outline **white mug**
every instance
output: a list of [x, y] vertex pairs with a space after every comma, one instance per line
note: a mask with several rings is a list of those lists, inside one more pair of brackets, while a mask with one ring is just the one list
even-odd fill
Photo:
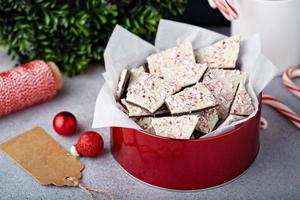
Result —
[[286, 67], [293, 66], [300, 66], [300, 0], [232, 0], [233, 5], [239, 14], [239, 19], [232, 21], [231, 26], [231, 35], [241, 35], [244, 39], [257, 32], [261, 34], [263, 54], [269, 58], [278, 68], [282, 72]]

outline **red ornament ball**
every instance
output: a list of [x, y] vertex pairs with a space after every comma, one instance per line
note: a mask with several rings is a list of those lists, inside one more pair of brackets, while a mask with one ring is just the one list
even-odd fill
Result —
[[92, 131], [86, 131], [80, 136], [77, 142], [78, 143], [71, 147], [71, 153], [75, 156], [80, 156], [95, 157], [100, 154], [102, 153], [104, 144], [102, 137], [99, 133]]
[[53, 127], [56, 132], [61, 135], [65, 136], [69, 136], [75, 133], [75, 132], [77, 128], [77, 121], [75, 117], [72, 113], [68, 112], [60, 112], [54, 117], [53, 122]]

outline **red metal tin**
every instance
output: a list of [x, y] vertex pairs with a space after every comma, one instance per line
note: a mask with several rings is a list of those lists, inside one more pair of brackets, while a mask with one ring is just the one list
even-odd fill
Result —
[[259, 124], [261, 109], [261, 101], [259, 109], [256, 115], [235, 129], [218, 136], [208, 138], [188, 140], [181, 140], [166, 138], [151, 134], [138, 130], [128, 128], [112, 127], [111, 132], [112, 153], [115, 159], [128, 173], [146, 183], [156, 186], [169, 189], [188, 190], [203, 189], [216, 186], [228, 182], [241, 174], [249, 167], [256, 157], [259, 147]]

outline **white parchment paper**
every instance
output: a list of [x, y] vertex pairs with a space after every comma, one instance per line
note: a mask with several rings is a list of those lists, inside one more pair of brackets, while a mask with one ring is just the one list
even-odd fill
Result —
[[[106, 72], [103, 75], [105, 82], [97, 97], [95, 108], [93, 124], [92, 128], [113, 127], [123, 127], [141, 129], [138, 125], [118, 108], [115, 99], [114, 94], [117, 86], [120, 73], [125, 68], [135, 68], [146, 62], [146, 57], [154, 53], [167, 48], [174, 47], [175, 45], [186, 41], [190, 41], [195, 49], [206, 47], [226, 37], [226, 36], [195, 26], [168, 20], [160, 20], [154, 46], [126, 30], [120, 26], [116, 26], [110, 38], [105, 51], [104, 56]], [[243, 120], [234, 123], [229, 126], [222, 127], [204, 136], [208, 137], [220, 134], [231, 129], [255, 115], [258, 108], [258, 95], [273, 78], [278, 73], [277, 69], [261, 52], [260, 36], [256, 34], [246, 40], [242, 40], [238, 63], [241, 67], [241, 70], [246, 72], [248, 75], [247, 89], [253, 100], [255, 108], [255, 112], [247, 118]]]

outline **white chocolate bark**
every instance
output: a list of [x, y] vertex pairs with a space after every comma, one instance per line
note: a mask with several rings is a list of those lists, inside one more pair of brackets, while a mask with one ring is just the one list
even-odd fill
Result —
[[230, 114], [238, 115], [242, 115], [246, 116], [249, 115], [254, 112], [254, 107], [252, 103], [252, 100], [246, 89], [244, 85], [240, 84], [236, 95], [234, 100], [232, 104]]
[[169, 68], [179, 64], [186, 60], [188, 60], [194, 63], [195, 63], [195, 59], [192, 46], [190, 42], [186, 42], [181, 44], [180, 44], [175, 47], [167, 49], [155, 54], [148, 56], [147, 59], [148, 64], [149, 72], [157, 76], [163, 77], [163, 70], [165, 70], [165, 68]]
[[241, 70], [234, 70], [212, 69], [208, 69], [208, 71], [205, 75], [203, 79], [203, 82], [208, 89], [212, 92], [214, 96], [217, 100], [218, 104], [217, 111], [218, 109], [218, 115], [220, 119], [224, 119], [227, 115], [229, 112], [230, 107], [232, 103], [239, 84], [245, 84], [246, 80], [246, 75], [245, 73], [240, 71]]
[[[138, 80], [140, 80], [145, 72], [145, 70], [143, 66], [139, 66], [141, 67], [135, 68], [130, 69], [130, 78], [129, 80], [128, 87], [130, 87], [135, 84]], [[146, 77], [145, 75], [144, 77]]]
[[205, 110], [200, 112], [196, 114], [199, 118], [198, 122], [196, 126], [196, 129], [201, 132], [206, 133], [206, 134], [212, 131], [217, 123], [219, 119], [218, 116], [216, 108], [210, 108], [212, 109]]
[[183, 115], [185, 116], [173, 117], [169, 117], [153, 118], [151, 123], [155, 131], [156, 135], [158, 135], [171, 138], [182, 139], [189, 139], [191, 136], [194, 130], [199, 118], [195, 115]]
[[205, 64], [196, 64], [189, 61], [185, 61], [180, 65], [175, 65], [174, 67], [163, 70], [164, 72], [164, 79], [171, 82], [176, 82], [176, 84], [180, 87], [184, 87], [192, 85], [196, 83], [200, 80], [204, 73], [207, 69], [207, 65]]
[[138, 122], [137, 122], [140, 127], [145, 131], [149, 133], [155, 134], [155, 131], [151, 123], [152, 121], [152, 117], [144, 117], [140, 119], [139, 118]]
[[130, 73], [128, 69], [123, 69], [120, 75], [119, 80], [116, 91], [116, 101], [120, 101], [120, 99], [124, 91], [125, 87], [126, 84], [129, 79], [130, 75]]
[[127, 96], [126, 101], [137, 105], [147, 110], [152, 113], [156, 111], [163, 105], [166, 98], [171, 95], [178, 90], [177, 86], [166, 81], [152, 74], [145, 73], [141, 73], [141, 75], [139, 79], [135, 82], [135, 84], [130, 87], [128, 87], [127, 92]]
[[166, 98], [166, 104], [172, 114], [178, 114], [189, 113], [202, 110], [206, 108], [212, 107], [217, 105], [217, 103], [214, 97], [211, 92], [207, 89], [205, 85], [201, 83], [197, 83], [197, 84], [191, 87], [186, 88], [182, 91]]
[[240, 46], [240, 37], [238, 36], [233, 36], [228, 38], [227, 38], [216, 43], [208, 47], [197, 50], [195, 50], [195, 54], [196, 60], [199, 63], [207, 63], [209, 68], [235, 68], [237, 59], [238, 57]]
[[121, 103], [124, 105], [128, 112], [128, 116], [131, 117], [135, 117], [150, 116], [153, 114], [151, 113], [147, 110], [136, 105], [134, 105], [130, 103], [128, 103], [125, 99], [121, 99]]

